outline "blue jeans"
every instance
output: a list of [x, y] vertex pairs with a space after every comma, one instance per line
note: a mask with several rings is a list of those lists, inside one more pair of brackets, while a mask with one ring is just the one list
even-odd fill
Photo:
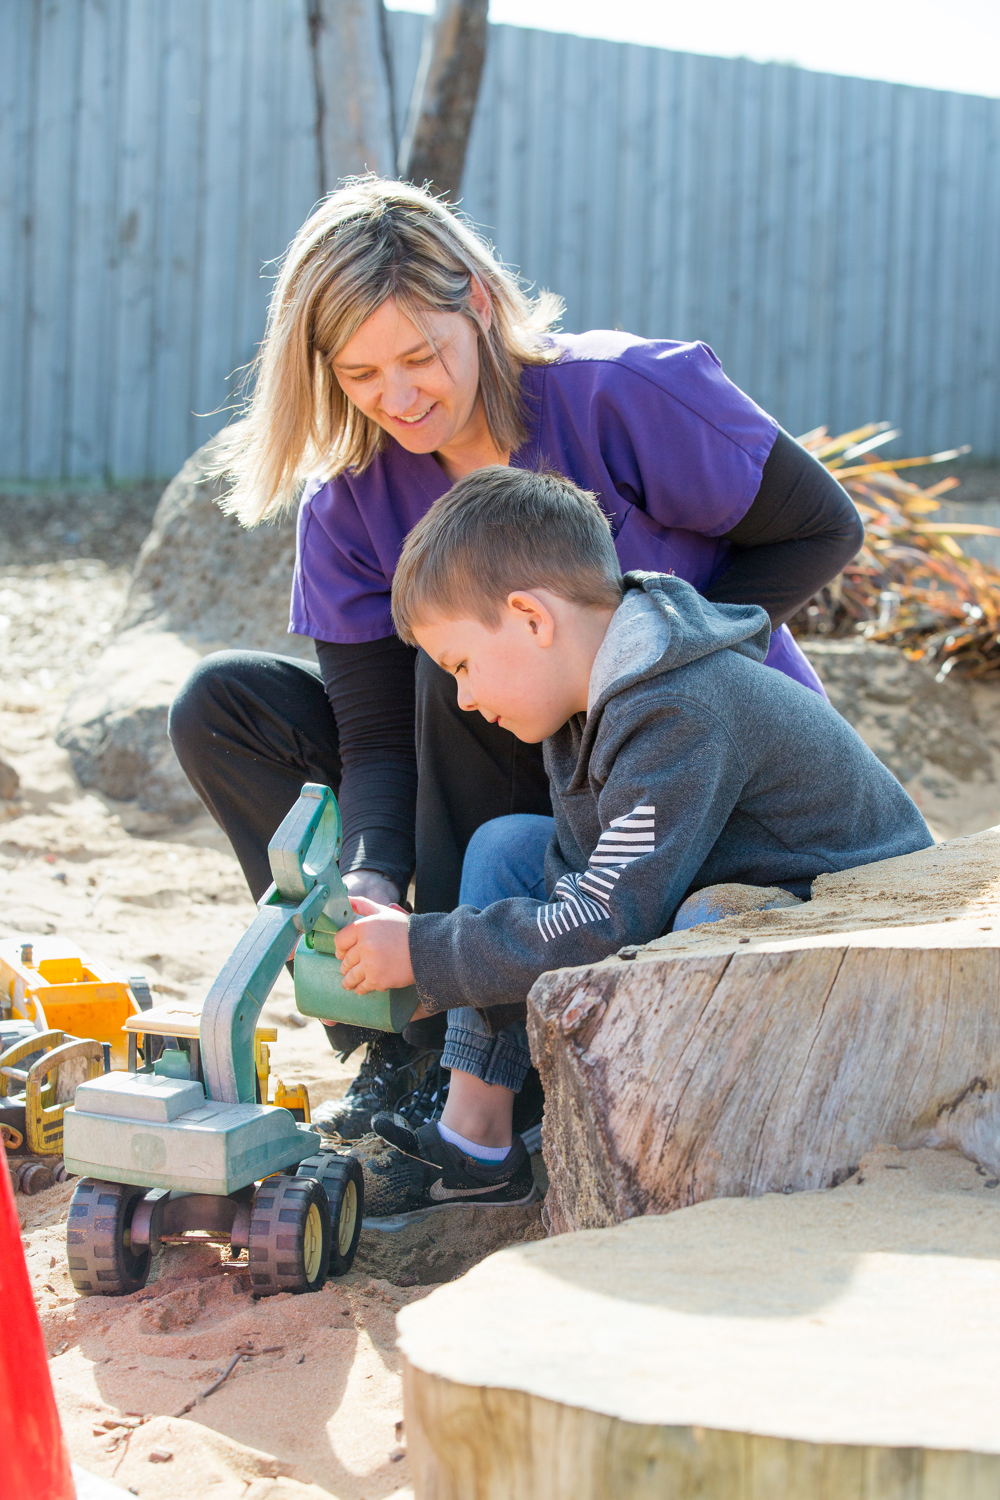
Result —
[[[459, 901], [481, 909], [507, 897], [525, 896], [545, 901], [544, 854], [554, 828], [553, 818], [530, 814], [515, 814], [487, 821], [474, 832], [464, 855]], [[531, 1063], [526, 1028], [522, 1022], [508, 1026], [491, 1036], [481, 1015], [471, 1006], [449, 1010], [442, 1065], [471, 1074], [489, 1084], [497, 1084], [517, 1092], [521, 1088]]]
[[[527, 896], [540, 901], [545, 901], [544, 856], [555, 825], [553, 818], [529, 814], [514, 814], [487, 821], [473, 834], [464, 856], [459, 901], [481, 909], [507, 897]], [[495, 1035], [490, 1035], [485, 1022], [474, 1008], [450, 1009], [441, 1065], [468, 1073], [490, 1084], [498, 1084], [518, 1092], [531, 1065], [526, 1028], [523, 1022], [508, 1026]], [[686, 898], [675, 915], [671, 930], [680, 931], [698, 924], [721, 920], [735, 909], [714, 894], [727, 887], [707, 887]], [[762, 902], [758, 910], [796, 902], [796, 898], [789, 896]]]

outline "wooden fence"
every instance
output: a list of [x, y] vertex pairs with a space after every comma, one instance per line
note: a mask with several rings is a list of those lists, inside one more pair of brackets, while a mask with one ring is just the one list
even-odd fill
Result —
[[[1000, 459], [1000, 101], [500, 26], [493, 28], [466, 171], [464, 207], [526, 278], [565, 295], [568, 329], [617, 325], [648, 336], [707, 339], [733, 378], [793, 431], [885, 418], [902, 427], [910, 451], [971, 443], [981, 460]], [[263, 329], [270, 270], [318, 195], [315, 104], [305, 0], [0, 0], [0, 475], [42, 479], [165, 475], [225, 420], [225, 407]], [[390, 18], [398, 119], [406, 112], [423, 18], [395, 12]]]

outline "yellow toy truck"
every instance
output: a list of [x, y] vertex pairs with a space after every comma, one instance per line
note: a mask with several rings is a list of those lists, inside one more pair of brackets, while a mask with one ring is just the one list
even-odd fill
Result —
[[115, 1066], [127, 1066], [127, 1042], [123, 1029], [127, 1019], [140, 1013], [140, 1005], [129, 986], [64, 939], [34, 935], [0, 941], [0, 1121], [23, 1136], [24, 1149], [33, 1156], [61, 1156], [63, 1149], [63, 1117], [79, 1083], [92, 1079]]

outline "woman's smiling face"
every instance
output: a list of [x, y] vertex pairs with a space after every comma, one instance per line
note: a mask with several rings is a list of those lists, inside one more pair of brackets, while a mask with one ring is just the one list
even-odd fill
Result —
[[[364, 322], [333, 359], [333, 370], [346, 396], [366, 415], [411, 452], [423, 454], [445, 449], [483, 421], [478, 408], [479, 382], [478, 336], [472, 321], [461, 313], [427, 311], [422, 318], [432, 344], [391, 298]], [[476, 309], [488, 324], [489, 306], [484, 294], [485, 309]]]

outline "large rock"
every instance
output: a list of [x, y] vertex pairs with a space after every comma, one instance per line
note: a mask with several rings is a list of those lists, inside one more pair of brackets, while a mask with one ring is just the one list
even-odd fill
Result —
[[288, 602], [295, 552], [294, 526], [290, 521], [247, 531], [218, 507], [223, 485], [209, 473], [218, 449], [214, 439], [192, 456], [164, 491], [138, 560], [116, 635], [82, 686], [69, 700], [57, 734], [58, 744], [69, 750], [80, 783], [119, 801], [136, 801], [142, 810], [184, 822], [201, 808], [176, 759], [166, 733], [169, 704], [193, 667], [206, 652], [230, 645], [302, 656], [311, 654], [311, 642], [287, 634]]
[[122, 803], [136, 801], [141, 809], [181, 822], [190, 819], [202, 806], [175, 757], [166, 730], [168, 708], [178, 688], [201, 657], [199, 650], [176, 634], [152, 627], [125, 631], [110, 643], [79, 690], [70, 699], [57, 733], [58, 744], [70, 750], [75, 773], [80, 783]]
[[302, 638], [287, 636], [289, 597], [295, 553], [295, 531], [292, 519], [247, 530], [220, 509], [219, 500], [225, 486], [209, 472], [217, 456], [217, 440], [212, 440], [193, 455], [165, 490], [155, 514], [151, 531], [140, 552], [119, 627], [124, 631], [150, 623], [198, 642], [202, 651], [225, 645], [302, 654], [309, 648]]
[[0, 755], [0, 800], [12, 800], [17, 796], [20, 784], [20, 778], [14, 767]]

